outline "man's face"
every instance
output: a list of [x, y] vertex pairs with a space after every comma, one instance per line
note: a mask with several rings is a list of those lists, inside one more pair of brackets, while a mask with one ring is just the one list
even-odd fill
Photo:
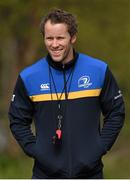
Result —
[[68, 31], [67, 25], [63, 23], [52, 24], [50, 20], [48, 20], [45, 25], [44, 32], [44, 39], [45, 45], [50, 55], [54, 61], [59, 62], [65, 63], [70, 61], [73, 57], [73, 44], [74, 44], [76, 40], [76, 36], [71, 37]]

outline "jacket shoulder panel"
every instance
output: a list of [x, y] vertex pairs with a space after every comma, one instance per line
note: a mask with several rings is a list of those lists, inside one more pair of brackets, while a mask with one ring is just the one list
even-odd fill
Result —
[[21, 71], [20, 75], [23, 81], [29, 96], [36, 92], [38, 89], [36, 88], [40, 88], [40, 85], [44, 82], [42, 81], [46, 82], [47, 76], [44, 75], [47, 74], [48, 74], [48, 69], [47, 67], [48, 65], [45, 59], [46, 58], [43, 58], [41, 59], [35, 63]]
[[90, 90], [91, 88], [93, 89], [98, 88], [102, 88], [104, 82], [106, 70], [108, 65], [103, 61], [89, 56], [83, 54], [79, 54], [79, 58], [77, 64], [77, 70], [79, 73], [77, 74], [81, 76], [78, 78], [85, 76], [90, 78], [90, 81], [92, 81], [92, 86], [90, 86]]
[[42, 70], [45, 64], [46, 63], [44, 58], [43, 58], [39, 60], [35, 63], [25, 68], [25, 69], [20, 72], [20, 76], [21, 76], [24, 81], [28, 76], [32, 76], [32, 75], [37, 73], [38, 72]]
[[96, 70], [96, 67], [98, 69], [99, 68], [101, 70], [106, 71], [107, 63], [102, 60], [89, 56], [81, 53], [79, 55], [79, 59], [83, 61], [82, 62], [81, 65], [84, 66], [84, 65], [91, 66], [95, 69], [92, 70]]

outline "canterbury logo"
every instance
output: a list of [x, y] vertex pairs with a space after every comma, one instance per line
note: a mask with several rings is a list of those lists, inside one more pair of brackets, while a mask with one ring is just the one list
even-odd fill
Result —
[[45, 83], [47, 84], [42, 84], [40, 85], [40, 89], [41, 91], [46, 90], [50, 90], [50, 88], [49, 83]]

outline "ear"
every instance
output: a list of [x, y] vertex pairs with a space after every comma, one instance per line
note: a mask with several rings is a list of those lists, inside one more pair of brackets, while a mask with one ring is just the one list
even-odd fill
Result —
[[74, 44], [76, 42], [77, 36], [75, 35], [74, 34], [71, 38], [71, 43]]

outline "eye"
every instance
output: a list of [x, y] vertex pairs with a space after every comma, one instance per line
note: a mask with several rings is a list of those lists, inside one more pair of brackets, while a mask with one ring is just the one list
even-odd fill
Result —
[[64, 37], [60, 36], [56, 38], [59, 40], [61, 40], [66, 39]]
[[53, 37], [47, 37], [44, 39], [49, 40], [53, 40]]

